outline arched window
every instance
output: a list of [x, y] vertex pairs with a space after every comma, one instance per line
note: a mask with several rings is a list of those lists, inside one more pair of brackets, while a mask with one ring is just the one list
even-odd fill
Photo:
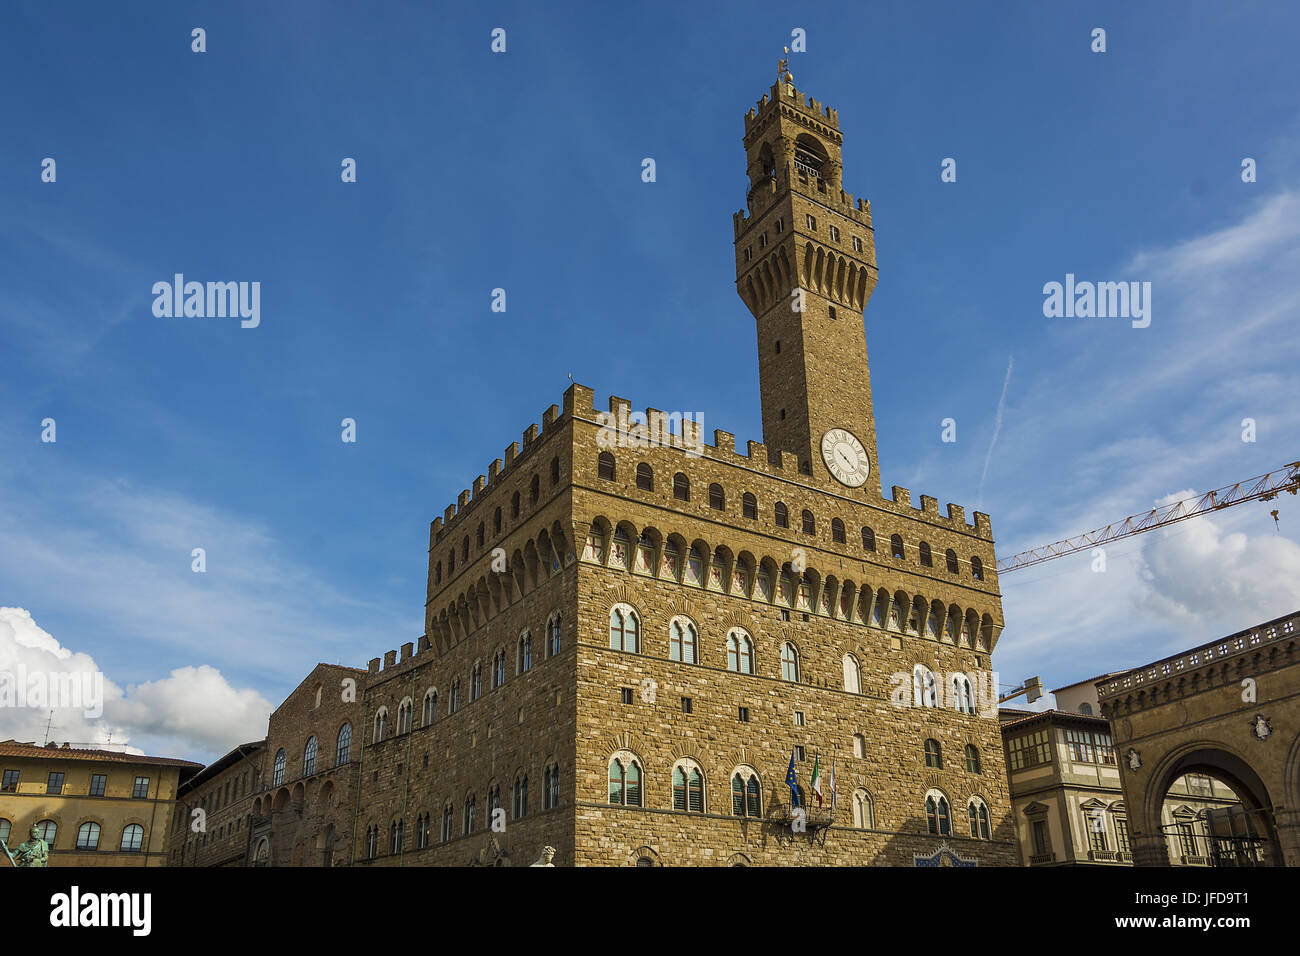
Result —
[[481, 521], [477, 527], [476, 538], [476, 546], [479, 548], [483, 548], [485, 541], [485, 526]]
[[343, 766], [350, 762], [350, 751], [352, 732], [350, 723], [344, 723], [338, 733], [336, 740], [336, 747], [335, 766]]
[[686, 618], [676, 617], [670, 623], [670, 660], [693, 664], [698, 664], [698, 635], [694, 624]]
[[742, 496], [742, 516], [747, 519], [757, 519], [757, 503], [754, 495], [747, 492]]
[[673, 802], [673, 810], [704, 813], [704, 782], [701, 769], [693, 761], [685, 760], [675, 765], [672, 776]]
[[381, 707], [375, 716], [374, 727], [373, 743], [377, 743], [385, 739], [388, 734], [388, 713], [386, 708]]
[[512, 496], [511, 503], [511, 512], [512, 518], [518, 518], [520, 514], [521, 498], [519, 492], [516, 491]]
[[641, 767], [638, 760], [628, 752], [622, 751], [612, 756], [609, 766], [609, 803], [615, 805], [642, 807]]
[[894, 559], [903, 559], [905, 555], [903, 542], [900, 535], [895, 534], [891, 536], [891, 554]]
[[559, 768], [557, 764], [547, 765], [544, 775], [543, 810], [553, 809], [559, 806]]
[[121, 839], [120, 848], [121, 852], [139, 852], [142, 846], [144, 830], [143, 826], [136, 824], [130, 824], [124, 828]]
[[988, 808], [980, 797], [972, 797], [968, 805], [968, 817], [971, 837], [986, 840], [990, 839], [990, 825]]
[[493, 524], [494, 528], [494, 535], [500, 534], [502, 527], [502, 511], [500, 507], [497, 507], [494, 512]]
[[459, 677], [452, 679], [448, 701], [449, 705], [449, 715], [455, 713], [460, 709], [461, 699], [461, 690]]
[[47, 819], [37, 823], [36, 827], [41, 838], [53, 849], [57, 835], [58, 825], [55, 821]]
[[956, 673], [953, 677], [953, 699], [955, 708], [959, 713], [975, 714], [975, 709], [971, 681], [964, 675]]
[[303, 760], [303, 776], [311, 776], [316, 772], [317, 744], [317, 739], [313, 734], [308, 740], [305, 746]]
[[422, 726], [428, 726], [435, 722], [437, 713], [438, 693], [436, 689], [431, 688], [426, 691], [423, 699], [422, 718]]
[[970, 773], [979, 774], [982, 772], [981, 767], [981, 763], [978, 749], [972, 743], [965, 746], [965, 757], [966, 771]]
[[615, 460], [613, 455], [608, 452], [601, 452], [598, 457], [598, 478], [605, 480], [615, 481]]
[[726, 644], [728, 670], [739, 673], [748, 674], [753, 674], [753, 642], [749, 634], [740, 628], [734, 628], [728, 633]]
[[844, 524], [842, 520], [838, 518], [833, 518], [831, 524], [832, 538], [835, 543], [846, 543], [846, 533]]
[[469, 555], [469, 536], [467, 535], [463, 538], [462, 549], [462, 560], [467, 560]]
[[971, 562], [972, 578], [977, 581], [983, 581], [984, 577], [983, 566], [980, 558], [972, 555]]
[[857, 790], [853, 795], [852, 805], [853, 809], [853, 826], [860, 829], [871, 829], [875, 828], [874, 811], [874, 803], [869, 793], [865, 790]]
[[454, 809], [452, 803], [449, 801], [444, 808], [441, 836], [441, 841], [445, 843], [450, 841], [453, 835], [454, 823]]
[[761, 786], [757, 771], [748, 766], [740, 766], [733, 774], [731, 780], [732, 802], [732, 811], [734, 816], [742, 816], [756, 819], [761, 818]]
[[528, 793], [528, 776], [524, 774], [514, 779], [512, 807], [514, 820], [521, 819], [527, 815]]
[[922, 541], [918, 547], [919, 560], [921, 565], [927, 567], [931, 567], [933, 563], [932, 560], [931, 549], [928, 543]]
[[815, 534], [815, 520], [811, 511], [805, 509], [802, 512], [802, 531], [806, 534]]
[[788, 509], [784, 503], [777, 501], [774, 506], [774, 520], [777, 527], [788, 528]]
[[865, 737], [861, 734], [854, 734], [853, 739], [853, 753], [856, 758], [865, 758]]
[[463, 835], [474, 833], [476, 812], [476, 796], [470, 793], [465, 799], [463, 821]]
[[627, 605], [615, 605], [610, 612], [610, 648], [633, 653], [639, 653], [639, 619], [634, 609]]
[[367, 828], [366, 835], [366, 852], [367, 858], [372, 859], [376, 858], [378, 853], [378, 826], [372, 826]]
[[396, 855], [402, 853], [404, 846], [404, 819], [400, 821], [395, 821], [390, 824], [390, 854]]
[[477, 661], [472, 665], [471, 674], [470, 699], [472, 702], [482, 696], [482, 672], [481, 661]]
[[1088, 702], [1082, 702], [1080, 705], [1080, 713], [1084, 715], [1093, 715], [1093, 710], [1092, 705]]
[[550, 464], [551, 482], [552, 486], [559, 484], [560, 472], [560, 463], [558, 457], [553, 457]]
[[925, 739], [924, 748], [925, 765], [927, 768], [942, 769], [942, 754], [941, 747], [938, 741], [932, 738]]
[[690, 487], [688, 478], [683, 473], [679, 472], [674, 475], [673, 484], [673, 493], [675, 499], [686, 501], [690, 501]]
[[281, 747], [274, 758], [272, 779], [271, 786], [279, 786], [284, 783], [286, 763], [286, 751]]
[[101, 829], [100, 824], [93, 822], [86, 822], [81, 824], [78, 830], [76, 845], [76, 850], [97, 850]]
[[517, 674], [521, 674], [531, 669], [532, 661], [531, 634], [526, 630], [520, 637], [518, 642], [517, 659]]
[[932, 790], [926, 795], [925, 806], [928, 829], [929, 834], [947, 836], [951, 835], [951, 824], [949, 806], [947, 799], [941, 792]]
[[539, 475], [533, 474], [530, 484], [530, 504], [537, 504], [540, 494], [540, 486]]
[[784, 680], [797, 683], [799, 679], [799, 662], [798, 653], [793, 643], [787, 642], [782, 645], [781, 652], [781, 673]]
[[861, 673], [858, 661], [852, 654], [846, 654], [843, 659], [843, 672], [844, 690], [849, 693], [857, 694], [861, 693]]
[[870, 527], [862, 527], [862, 539], [864, 551], [875, 553], [876, 547], [874, 532]]
[[643, 463], [638, 464], [636, 472], [636, 482], [638, 489], [645, 491], [653, 491], [653, 471], [650, 465]]
[[397, 734], [409, 733], [412, 728], [413, 718], [413, 702], [408, 698], [399, 703]]
[[923, 665], [918, 664], [914, 667], [913, 676], [913, 705], [919, 707], [939, 707], [938, 681], [936, 675]]
[[548, 620], [547, 631], [547, 658], [557, 655], [561, 651], [562, 629], [561, 615], [557, 612]]
[[714, 510], [724, 510], [725, 506], [725, 496], [722, 488], [720, 484], [714, 483], [709, 485], [709, 507]]

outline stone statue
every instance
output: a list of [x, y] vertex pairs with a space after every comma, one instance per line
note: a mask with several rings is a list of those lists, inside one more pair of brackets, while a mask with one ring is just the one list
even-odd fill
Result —
[[537, 861], [531, 864], [530, 867], [554, 867], [552, 860], [557, 850], [552, 846], [548, 845], [543, 847]]
[[48, 845], [41, 835], [41, 829], [34, 824], [29, 832], [29, 840], [19, 845], [15, 851], [11, 851], [1, 840], [0, 845], [15, 867], [48, 867]]

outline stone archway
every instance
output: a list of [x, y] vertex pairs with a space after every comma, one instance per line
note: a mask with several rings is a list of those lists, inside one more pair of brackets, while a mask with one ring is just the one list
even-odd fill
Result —
[[1141, 808], [1141, 832], [1134, 837], [1134, 864], [1138, 866], [1170, 866], [1167, 838], [1162, 827], [1162, 810], [1166, 796], [1175, 780], [1187, 773], [1202, 773], [1221, 781], [1234, 791], [1264, 842], [1267, 865], [1282, 866], [1283, 857], [1274, 822], [1274, 804], [1267, 787], [1258, 774], [1243, 757], [1221, 742], [1204, 740], [1185, 744], [1164, 755], [1147, 773], [1127, 774], [1129, 783], [1140, 783], [1142, 789], [1136, 800], [1129, 800], [1130, 813]]

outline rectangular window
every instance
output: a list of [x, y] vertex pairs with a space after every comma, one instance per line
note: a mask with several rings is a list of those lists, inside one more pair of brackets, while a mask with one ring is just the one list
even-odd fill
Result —
[[89, 794], [93, 796], [103, 796], [106, 788], [106, 774], [92, 774]]
[[794, 759], [801, 762], [805, 760], [805, 753], [803, 745], [796, 745], [794, 748]]
[[852, 246], [854, 251], [859, 253], [863, 251], [863, 245], [860, 237], [854, 236], [852, 239]]
[[794, 722], [795, 726], [805, 726], [805, 716], [803, 711], [794, 711]]
[[0, 792], [14, 793], [18, 791], [19, 774], [19, 770], [4, 770], [2, 785], [0, 785]]
[[1108, 849], [1107, 844], [1104, 817], [1094, 813], [1084, 813], [1085, 825], [1087, 829], [1090, 849], [1094, 851], [1104, 851]]
[[1125, 817], [1115, 817], [1115, 823], [1118, 851], [1124, 853], [1131, 853], [1131, 847], [1127, 821]]
[[1195, 851], [1195, 837], [1193, 828], [1190, 823], [1182, 823], [1177, 825], [1177, 830], [1181, 854], [1184, 856], [1193, 856], [1197, 855]]
[[1016, 770], [1051, 762], [1051, 748], [1049, 732], [1045, 730], [1011, 739], [1008, 743], [1008, 761], [1010, 769]]
[[738, 718], [740, 722], [749, 722], [750, 718], [749, 713], [749, 709], [743, 706], [739, 708], [739, 714]]
[[806, 222], [808, 230], [816, 231], [817, 227], [816, 219], [810, 214], [806, 214]]
[[146, 799], [148, 796], [150, 778], [142, 776], [136, 776], [134, 783], [132, 795], [134, 799]]
[[1044, 856], [1051, 852], [1050, 848], [1051, 844], [1047, 820], [1033, 820], [1032, 829], [1034, 852], [1034, 856]]
[[631, 705], [633, 702], [633, 688], [621, 688], [621, 700], [624, 705]]
[[840, 233], [838, 227], [831, 225], [829, 227], [829, 231], [832, 241], [838, 242], [840, 239]]
[[681, 697], [682, 709], [683, 714], [691, 714], [692, 712], [693, 702], [691, 697]]
[[1094, 735], [1094, 740], [1098, 764], [1116, 766], [1116, 755], [1110, 733], [1101, 732]]
[[61, 772], [50, 772], [47, 784], [47, 794], [61, 794], [64, 782], [65, 774]]
[[1071, 759], [1077, 762], [1094, 763], [1093, 736], [1090, 732], [1072, 729], [1066, 729], [1066, 735], [1067, 743], [1070, 749]]

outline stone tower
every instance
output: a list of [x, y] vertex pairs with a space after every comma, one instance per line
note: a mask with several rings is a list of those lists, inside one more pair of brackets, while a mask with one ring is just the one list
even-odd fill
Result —
[[877, 280], [870, 206], [842, 190], [841, 135], [836, 111], [797, 91], [786, 72], [745, 119], [745, 144], [749, 180], [748, 213], [735, 214], [737, 290], [757, 322], [764, 442], [771, 453], [794, 452], [805, 475], [823, 466], [842, 484], [867, 491], [873, 499], [881, 495], [863, 313]]

